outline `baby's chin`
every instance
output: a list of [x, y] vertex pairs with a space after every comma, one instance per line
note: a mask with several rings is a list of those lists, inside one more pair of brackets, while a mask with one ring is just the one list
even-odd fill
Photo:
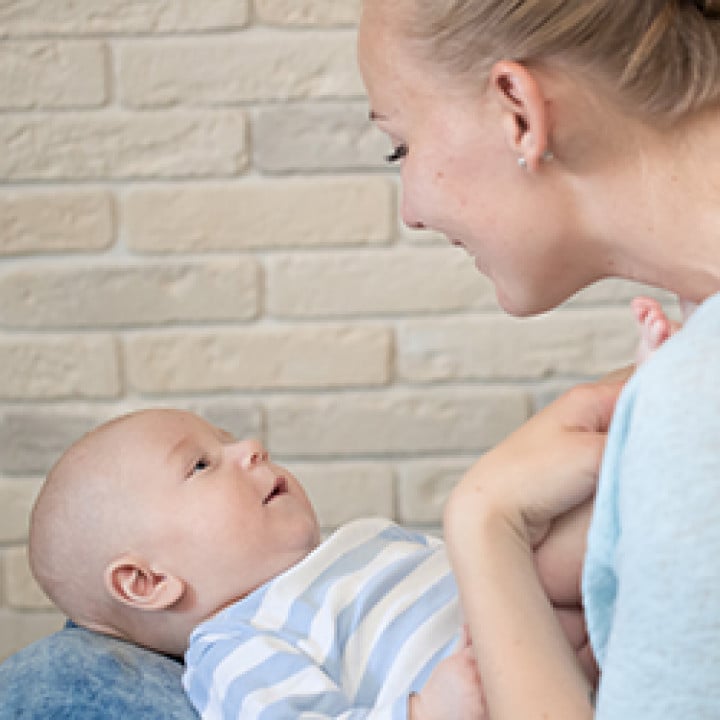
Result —
[[317, 548], [322, 541], [321, 531], [316, 518], [308, 531], [306, 550], [305, 556]]
[[312, 542], [312, 546], [310, 550], [311, 551], [315, 550], [320, 544], [322, 540], [321, 532], [319, 527], [316, 523], [315, 532]]
[[294, 530], [290, 555], [294, 555], [293, 563], [300, 562], [317, 548], [322, 543], [322, 536], [319, 524], [315, 515], [306, 517], [303, 526], [298, 527]]

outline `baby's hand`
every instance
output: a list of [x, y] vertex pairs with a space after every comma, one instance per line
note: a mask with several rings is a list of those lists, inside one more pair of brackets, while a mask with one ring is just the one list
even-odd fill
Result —
[[479, 676], [468, 632], [465, 628], [462, 644], [455, 653], [439, 663], [430, 676], [422, 691], [410, 697], [409, 714], [410, 720], [488, 720]]

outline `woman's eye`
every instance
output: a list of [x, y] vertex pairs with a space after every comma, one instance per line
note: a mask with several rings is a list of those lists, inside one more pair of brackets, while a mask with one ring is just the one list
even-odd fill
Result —
[[406, 157], [408, 153], [408, 146], [405, 144], [400, 144], [394, 148], [393, 152], [385, 157], [385, 160], [390, 163], [396, 162]]

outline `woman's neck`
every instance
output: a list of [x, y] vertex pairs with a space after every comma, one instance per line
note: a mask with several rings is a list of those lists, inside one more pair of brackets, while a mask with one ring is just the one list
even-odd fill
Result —
[[594, 220], [608, 249], [614, 274], [666, 289], [677, 294], [688, 308], [720, 290], [720, 125], [719, 110], [692, 118], [668, 131], [642, 130], [633, 133], [632, 141], [625, 146], [626, 156], [608, 164], [593, 182], [597, 202]]

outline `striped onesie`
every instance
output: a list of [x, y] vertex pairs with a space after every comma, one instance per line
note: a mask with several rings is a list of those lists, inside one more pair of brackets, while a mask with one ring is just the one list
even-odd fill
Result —
[[262, 720], [342, 718], [346, 720], [407, 718], [408, 694], [421, 690], [435, 666], [454, 651], [460, 637], [461, 621], [457, 591], [442, 541], [403, 528], [381, 519], [357, 520], [342, 527], [298, 564], [199, 625], [191, 635], [183, 682], [190, 699], [203, 718], [255, 718]]

